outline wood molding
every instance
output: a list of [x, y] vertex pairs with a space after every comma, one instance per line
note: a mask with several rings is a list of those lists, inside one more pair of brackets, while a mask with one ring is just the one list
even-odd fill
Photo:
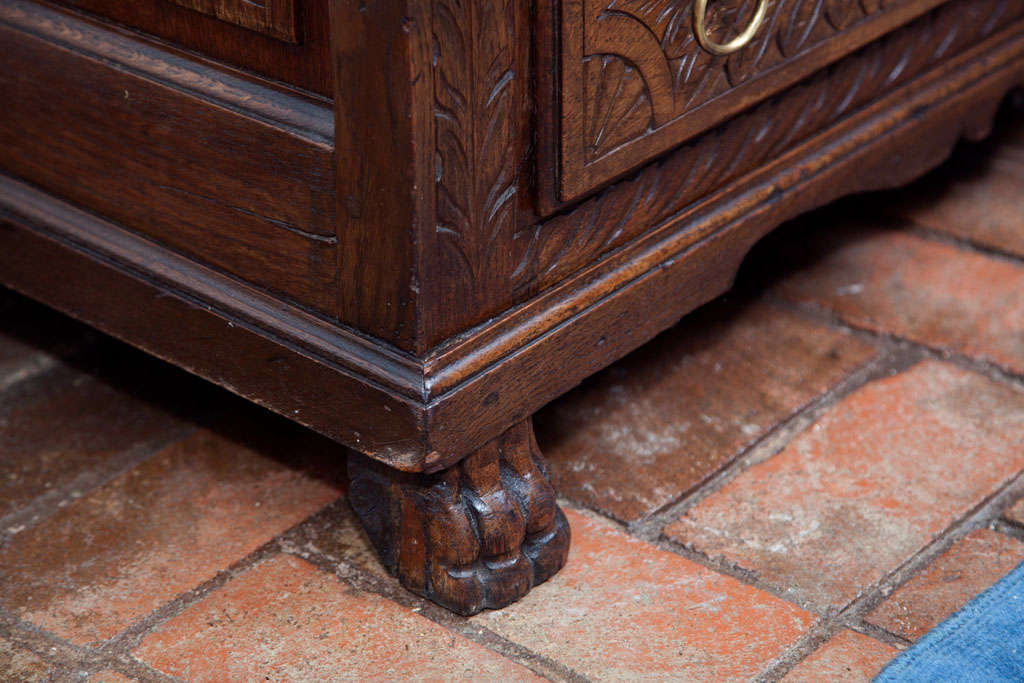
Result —
[[[473, 328], [527, 302], [645, 236], [676, 215], [682, 214], [724, 187], [742, 183], [761, 168], [814, 143], [814, 139], [871, 103], [875, 98], [903, 87], [981, 42], [1024, 14], [1024, 6], [1012, 0], [949, 0], [780, 93], [763, 100], [581, 202], [560, 205], [546, 218], [535, 213], [539, 208], [522, 200], [535, 200], [533, 167], [542, 189], [544, 179], [557, 168], [541, 143], [536, 151], [524, 137], [537, 129], [540, 142], [553, 134], [562, 115], [556, 105], [558, 93], [543, 84], [554, 68], [543, 47], [537, 50], [538, 91], [532, 92], [530, 79], [521, 79], [522, 66], [515, 68], [513, 99], [533, 104], [537, 126], [531, 125], [531, 112], [520, 112], [505, 144], [494, 147], [516, 161], [528, 157], [532, 163], [520, 165], [518, 228], [511, 236], [503, 235], [503, 224], [481, 226], [472, 233], [481, 249], [498, 235], [483, 279], [474, 276], [455, 258], [434, 257], [430, 246], [444, 244], [434, 231], [434, 194], [421, 193], [413, 221], [421, 227], [411, 232], [407, 243], [422, 245], [416, 263], [445, 265], [419, 272], [416, 280], [435, 287], [409, 296], [422, 302], [417, 343], [401, 347], [421, 356], [450, 339], [470, 334]], [[422, 159], [421, 183], [433, 183], [434, 159]], [[558, 39], [557, 27], [553, 36], [524, 36], [515, 42], [545, 44]], [[417, 150], [433, 149], [433, 137], [425, 125]], [[892, 14], [876, 21], [899, 21], [909, 5], [896, 4]], [[513, 64], [529, 64], [532, 57], [517, 55]], [[550, 18], [542, 13], [533, 25], [545, 25]], [[433, 88], [422, 84], [424, 97], [433, 96]], [[434, 70], [425, 71], [422, 81], [430, 81]], [[433, 123], [427, 113], [415, 119]]]
[[1024, 16], [1024, 5], [1006, 0], [954, 0], [823, 70], [805, 82], [758, 105], [710, 133], [701, 136], [578, 205], [524, 228], [517, 236], [519, 262], [508, 270], [520, 274], [509, 279], [506, 289], [524, 298], [543, 291], [604, 256], [649, 232], [707, 198], [708, 194], [728, 183], [742, 183], [744, 177], [810, 144], [818, 136], [883, 95], [905, 87]]
[[472, 430], [490, 434], [527, 415], [676, 322], [684, 314], [726, 291], [752, 244], [782, 222], [848, 194], [897, 186], [912, 180], [940, 163], [962, 137], [977, 139], [987, 134], [1003, 96], [1024, 84], [1024, 21], [1018, 21], [975, 48], [894, 92], [756, 174], [661, 222], [651, 233], [524, 304], [437, 349], [426, 361], [426, 388], [434, 407], [430, 420], [442, 425], [483, 404], [488, 407]]
[[[339, 261], [343, 281], [361, 283], [341, 293], [340, 319], [418, 356], [466, 325], [466, 315], [500, 314], [502, 302], [494, 299], [494, 291], [504, 288], [508, 246], [522, 224], [522, 170], [528, 156], [530, 130], [528, 5], [517, 0], [413, 0], [365, 5], [352, 0], [333, 0], [332, 9], [336, 54], [340, 240]], [[398, 226], [382, 236], [379, 225]]]
[[333, 111], [323, 104], [218, 70], [170, 51], [42, 5], [15, 0], [0, 0], [0, 41], [4, 46], [0, 88], [6, 98], [0, 131], [0, 169], [193, 258], [329, 317], [337, 309], [335, 191], [333, 168]]
[[[359, 46], [337, 56], [356, 95], [394, 98], [355, 110], [342, 108], [337, 123], [339, 148], [367, 151], [362, 168], [374, 182], [338, 199], [350, 214], [338, 234], [348, 239], [347, 226], [381, 256], [374, 274], [392, 293], [412, 296], [410, 346], [426, 345], [425, 351], [397, 348], [316, 315], [205, 266], [17, 179], [0, 178], [0, 281], [237, 392], [398, 469], [433, 472], [450, 467], [592, 373], [625, 354], [728, 287], [749, 247], [780, 222], [848, 193], [902, 184], [937, 164], [960, 138], [984, 135], [1001, 98], [1024, 79], [1024, 8], [1014, 0], [955, 0], [879, 43], [882, 54], [866, 48], [835, 65], [838, 86], [858, 77], [869, 90], [839, 102], [832, 91], [813, 80], [761, 105], [786, 118], [787, 107], [825, 101], [808, 110], [800, 141], [785, 138], [792, 130], [774, 128], [749, 169], [737, 161], [726, 163], [711, 188], [695, 189], [681, 172], [715, 144], [705, 139], [682, 148], [557, 220], [574, 241], [583, 233], [582, 262], [544, 276], [557, 278], [538, 291], [510, 292], [507, 271], [486, 272], [476, 286], [496, 288], [475, 301], [501, 307], [496, 317], [433, 348], [426, 343], [456, 320], [430, 320], [431, 306], [445, 305], [460, 315], [468, 276], [450, 261], [423, 287], [416, 280], [431, 250], [444, 249], [433, 207], [441, 193], [455, 191], [476, 202], [471, 226], [499, 226], [506, 239], [503, 195], [509, 167], [521, 173], [522, 124], [499, 134], [514, 151], [512, 168], [494, 161], [488, 181], [474, 186], [465, 174], [446, 177], [437, 164], [438, 139], [444, 141], [443, 153], [474, 161], [469, 141], [486, 139], [448, 121], [437, 91], [454, 68], [429, 58], [440, 20], [433, 0], [375, 5], [394, 14], [360, 16], [358, 3], [351, 3], [354, 41], [363, 29], [400, 27], [375, 47], [397, 58], [385, 77], [399, 80], [403, 88], [381, 88], [365, 70], [351, 77]], [[506, 95], [514, 109], [494, 108], [498, 116], [520, 116], [530, 94], [521, 69], [527, 57], [516, 51], [511, 72], [499, 61], [475, 106], [488, 109]], [[568, 246], [552, 236], [504, 246], [536, 250], [536, 263], [566, 264]], [[470, 17], [520, 31], [526, 22], [520, 5], [494, 4], [482, 11], [512, 13]], [[374, 243], [382, 217], [403, 221], [391, 234], [405, 251]], [[965, 12], [975, 12], [977, 31], [945, 32]], [[605, 240], [606, 225], [623, 229], [612, 251], [588, 250]], [[729, 134], [757, 138], [758, 125], [737, 117]], [[500, 41], [470, 47], [469, 55], [505, 56]], [[387, 271], [408, 256], [410, 280], [391, 280]], [[454, 88], [449, 106], [471, 106]], [[372, 119], [374, 109], [391, 112], [389, 120]], [[512, 200], [523, 222], [522, 192]], [[522, 275], [527, 281], [546, 282], [536, 271]], [[93, 58], [68, 50], [77, 59], [91, 63]], [[472, 236], [486, 246], [487, 231]], [[0, 7], [12, 7], [18, 0], [0, 0]], [[514, 308], [505, 296], [522, 296]], [[359, 138], [364, 123], [373, 135]], [[885, 64], [902, 64], [899, 74]]]
[[[9, 177], [0, 175], [0, 282], [52, 306], [103, 331], [184, 368], [332, 438], [401, 469], [420, 471], [424, 462], [422, 372], [417, 361], [381, 348], [377, 343], [324, 321]], [[119, 291], [118, 298], [105, 299], [104, 291]]]
[[302, 92], [328, 102], [332, 95], [331, 58], [328, 0], [296, 0], [295, 33], [298, 42], [290, 42], [219, 19], [214, 15], [202, 13], [166, 0], [39, 0], [53, 7], [73, 12], [75, 16], [118, 31], [128, 37], [153, 38], [165, 47], [180, 46], [183, 55], [214, 65], [224, 66], [267, 79], [267, 83]]
[[0, 0], [0, 23], [80, 54], [101, 60], [123, 70], [272, 125], [319, 145], [334, 146], [334, 115], [330, 103], [273, 88], [254, 79], [247, 79], [178, 54], [171, 50], [141, 41], [137, 36], [127, 36], [117, 31], [26, 0]]
[[[902, 184], [939, 163], [964, 134], [975, 139], [985, 133], [1004, 94], [1024, 82], [1024, 25], [1017, 23], [927, 78], [918, 79], [835, 128], [810, 148], [683, 215], [676, 216], [636, 244], [468, 336], [456, 340], [422, 361], [328, 324], [13, 180], [0, 180], [0, 206], [6, 218], [0, 234], [0, 281], [239, 393], [398, 469], [434, 472], [449, 467], [590, 374], [643, 343], [727, 287], [750, 246], [782, 221], [847, 193]], [[124, 293], [116, 305], [92, 292], [96, 285]], [[62, 273], [56, 292], [52, 275], [34, 266], [48, 262]], [[180, 317], [181, 323], [153, 335], [151, 325]], [[251, 373], [252, 362], [274, 370], [266, 374]], [[644, 306], [654, 296], [662, 305]]]

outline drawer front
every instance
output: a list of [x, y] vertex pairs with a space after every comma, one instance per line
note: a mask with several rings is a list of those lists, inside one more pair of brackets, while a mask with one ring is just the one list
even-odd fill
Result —
[[559, 9], [558, 55], [559, 139], [558, 200], [569, 201], [597, 188], [798, 81], [938, 5], [945, 0], [708, 0], [706, 11], [705, 35], [718, 45], [730, 42], [751, 26], [761, 1], [767, 5], [750, 41], [728, 55], [713, 54], [696, 36], [693, 0], [562, 0]]

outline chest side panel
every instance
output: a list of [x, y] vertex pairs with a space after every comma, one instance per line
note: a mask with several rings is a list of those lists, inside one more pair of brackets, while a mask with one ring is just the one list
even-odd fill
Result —
[[59, 0], [56, 4], [112, 21], [199, 53], [206, 57], [328, 97], [333, 95], [331, 74], [328, 0], [131, 0]]

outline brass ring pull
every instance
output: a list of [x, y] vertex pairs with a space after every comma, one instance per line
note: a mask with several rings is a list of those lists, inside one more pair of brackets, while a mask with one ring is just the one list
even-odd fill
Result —
[[758, 0], [758, 5], [754, 16], [745, 30], [737, 37], [725, 44], [717, 43], [707, 35], [706, 16], [708, 0], [694, 0], [694, 13], [693, 20], [694, 30], [699, 43], [704, 49], [716, 55], [724, 56], [736, 52], [748, 44], [760, 28], [767, 14], [769, 0]]

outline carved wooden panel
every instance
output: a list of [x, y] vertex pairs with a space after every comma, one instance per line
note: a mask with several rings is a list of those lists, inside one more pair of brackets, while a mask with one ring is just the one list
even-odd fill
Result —
[[[501, 274], [507, 260], [507, 245], [518, 229], [519, 169], [517, 138], [522, 120], [522, 75], [518, 68], [525, 41], [517, 41], [517, 30], [524, 7], [519, 0], [434, 0], [432, 22], [434, 53], [433, 87], [435, 224], [439, 248], [437, 255], [438, 277], [445, 287], [438, 297], [458, 295], [458, 300], [481, 305], [488, 292], [504, 286]], [[449, 277], [453, 273], [462, 273], [460, 278]]]
[[[749, 45], [726, 57], [714, 55], [700, 47], [692, 27], [693, 0], [562, 0], [561, 6], [560, 63], [560, 199], [567, 201], [584, 194], [799, 81], [881, 35], [941, 4], [945, 0], [768, 0], [768, 15]], [[730, 40], [749, 24], [758, 0], [709, 0], [708, 33], [719, 42]]]
[[170, 0], [170, 2], [214, 16], [222, 20], [289, 42], [298, 42], [298, 36], [295, 17], [295, 0]]
[[515, 242], [519, 259], [510, 271], [506, 289], [524, 296], [547, 288], [601, 257], [678, 216], [717, 189], [727, 186], [809, 144], [816, 136], [865, 107], [943, 65], [975, 45], [1024, 20], [1023, 0], [954, 0], [814, 75], [799, 85], [740, 114], [721, 127], [686, 143], [674, 152], [588, 199], [573, 211], [556, 215], [518, 233]]

